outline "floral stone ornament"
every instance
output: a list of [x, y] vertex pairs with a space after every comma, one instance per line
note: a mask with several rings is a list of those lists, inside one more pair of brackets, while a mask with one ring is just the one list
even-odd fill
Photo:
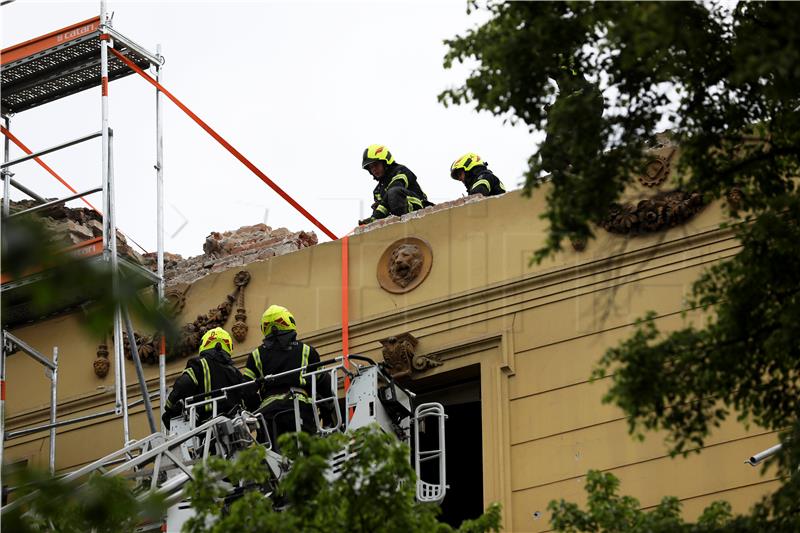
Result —
[[93, 370], [97, 377], [102, 378], [106, 377], [110, 368], [110, 363], [108, 358], [109, 352], [106, 344], [100, 344], [96, 352], [97, 358], [93, 362]]

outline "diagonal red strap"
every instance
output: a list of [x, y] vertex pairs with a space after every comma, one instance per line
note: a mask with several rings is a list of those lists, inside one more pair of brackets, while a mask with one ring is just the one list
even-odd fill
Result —
[[159, 83], [147, 74], [134, 63], [115, 49], [108, 49], [129, 67], [164, 94], [202, 128], [243, 164], [284, 199], [331, 239], [337, 240], [336, 236], [296, 201], [276, 184], [250, 161], [223, 138]]
[[[78, 194], [78, 191], [74, 189], [71, 185], [62, 178], [39, 157], [32, 158], [44, 169], [61, 183], [68, 189], [75, 194]], [[20, 140], [4, 127], [0, 125], [0, 132], [11, 140], [16, 145], [28, 155], [34, 153], [26, 146]], [[98, 209], [92, 205], [89, 201], [82, 197], [81, 200], [92, 209], [97, 212], [100, 213]]]
[[[35, 156], [33, 159], [44, 169], [61, 183], [69, 190], [75, 194], [79, 192], [74, 188], [64, 179], [59, 175], [40, 158]], [[14, 135], [4, 127], [0, 125], [0, 132], [7, 137], [24, 152], [29, 155], [34, 153]], [[149, 252], [131, 237], [118, 229], [120, 232], [146, 254]], [[102, 216], [102, 212], [87, 200], [83, 196], [79, 199], [82, 201], [93, 210]]]

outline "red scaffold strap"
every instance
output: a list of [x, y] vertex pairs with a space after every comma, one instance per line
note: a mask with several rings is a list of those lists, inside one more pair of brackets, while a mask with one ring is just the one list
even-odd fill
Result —
[[258, 177], [331, 239], [336, 240], [336, 236], [296, 201], [276, 184], [241, 153], [211, 128], [171, 93], [129, 59], [113, 48], [109, 48], [113, 54], [117, 56], [123, 62], [166, 96], [204, 130]]
[[[39, 157], [33, 157], [34, 161], [61, 183], [69, 190], [75, 194], [79, 192]], [[26, 145], [13, 134], [4, 127], [0, 125], [0, 132], [10, 140], [29, 156], [33, 153]], [[149, 252], [130, 236], [119, 230], [123, 235], [145, 253]], [[86, 204], [90, 208], [102, 216], [101, 211], [83, 197], [79, 199]]]
[[[45, 170], [60, 182], [69, 190], [75, 194], [79, 192], [74, 188], [65, 180], [61, 177], [39, 157], [32, 158]], [[33, 152], [15, 136], [3, 126], [0, 126], [0, 132], [7, 137], [24, 152], [30, 156]], [[82, 197], [79, 199], [96, 212], [100, 213], [100, 211], [92, 205], [89, 201]]]

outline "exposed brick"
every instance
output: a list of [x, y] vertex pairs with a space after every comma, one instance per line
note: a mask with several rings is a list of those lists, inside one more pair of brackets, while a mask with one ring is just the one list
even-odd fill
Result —
[[[90, 208], [68, 208], [61, 204], [36, 213], [38, 219], [50, 233], [52, 242], [60, 247], [67, 247], [102, 235], [102, 216]], [[126, 237], [117, 231], [117, 245], [118, 253], [137, 263], [144, 263], [144, 259], [129, 246]], [[18, 201], [10, 200], [10, 209], [12, 213], [31, 208], [40, 203], [33, 200], [22, 200]]]
[[[292, 232], [285, 228], [274, 229], [264, 223], [222, 232], [211, 232], [206, 239], [203, 247], [205, 254], [184, 259], [179, 256], [172, 256], [170, 261], [165, 260], [165, 279], [168, 286], [193, 282], [211, 273], [220, 272], [257, 261], [263, 261], [275, 256], [293, 252], [301, 248], [316, 245], [318, 241], [314, 232]], [[148, 254], [148, 267], [155, 269], [155, 254]]]

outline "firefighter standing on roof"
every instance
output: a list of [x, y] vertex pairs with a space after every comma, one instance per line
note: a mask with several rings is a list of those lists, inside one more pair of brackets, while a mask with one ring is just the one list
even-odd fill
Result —
[[359, 221], [359, 225], [367, 224], [390, 215], [400, 216], [432, 205], [421, 188], [415, 175], [406, 167], [395, 162], [394, 158], [386, 146], [377, 144], [372, 144], [364, 150], [362, 158], [362, 168], [366, 169], [378, 183], [373, 192], [374, 202], [372, 206], [373, 211], [372, 216], [366, 219]]
[[505, 187], [498, 177], [493, 174], [488, 168], [488, 163], [484, 161], [476, 153], [467, 153], [454, 161], [450, 169], [452, 178], [462, 182], [466, 187], [468, 194], [480, 194], [484, 196], [492, 196], [502, 194], [506, 192]]
[[[264, 336], [262, 344], [251, 353], [247, 361], [243, 372], [246, 377], [252, 380], [293, 370], [304, 369], [310, 364], [319, 363], [320, 357], [317, 351], [311, 346], [298, 341], [295, 319], [288, 309], [277, 305], [271, 305], [264, 313], [261, 320], [261, 330]], [[311, 401], [311, 378], [307, 378], [302, 372], [298, 371], [266, 382], [260, 388], [261, 405], [258, 411], [264, 416], [274, 444], [277, 436], [283, 433], [295, 431], [294, 402], [295, 397], [299, 400], [302, 431], [314, 431], [315, 425]], [[333, 394], [328, 376], [324, 374], [317, 377], [317, 389], [320, 397], [331, 397]]]
[[[235, 385], [246, 381], [241, 372], [235, 367], [231, 358], [233, 343], [231, 336], [222, 328], [217, 327], [210, 330], [203, 335], [199, 349], [199, 356], [189, 359], [183, 372], [176, 380], [166, 402], [165, 409], [162, 419], [165, 428], [169, 428], [170, 419], [180, 415], [183, 409], [182, 401], [188, 397], [224, 387]], [[228, 391], [227, 397], [218, 401], [217, 414], [226, 414], [241, 406], [243, 390]], [[211, 402], [197, 408], [198, 422], [202, 422], [210, 418], [214, 412]]]

